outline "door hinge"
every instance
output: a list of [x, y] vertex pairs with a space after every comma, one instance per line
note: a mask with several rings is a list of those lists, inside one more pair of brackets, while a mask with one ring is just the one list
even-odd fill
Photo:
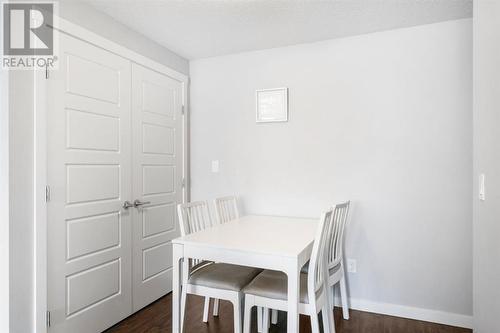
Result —
[[45, 190], [45, 201], [48, 202], [50, 201], [51, 197], [51, 193], [50, 186], [46, 185]]
[[181, 110], [182, 115], [186, 114], [185, 113], [185, 107], [183, 104]]
[[50, 311], [46, 311], [46, 327], [50, 327], [51, 325], [51, 315]]

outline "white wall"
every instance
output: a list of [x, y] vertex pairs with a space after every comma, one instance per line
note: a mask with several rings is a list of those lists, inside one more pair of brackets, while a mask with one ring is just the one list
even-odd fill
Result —
[[[350, 293], [357, 307], [461, 325], [470, 325], [472, 310], [471, 178], [472, 170], [472, 41], [471, 19], [466, 19], [328, 41], [199, 60], [190, 62], [191, 83], [191, 143], [192, 200], [207, 199], [231, 193], [240, 195], [246, 213], [320, 217], [321, 210], [346, 197], [353, 201], [352, 217], [347, 236], [347, 257], [357, 259], [358, 273], [349, 275]], [[255, 89], [289, 87], [290, 121], [286, 123], [255, 124]], [[220, 174], [211, 173], [211, 160], [220, 160]]]
[[[500, 68], [499, 64], [500, 54], [500, 3], [493, 1], [474, 1], [474, 151], [474, 298], [474, 310], [475, 332], [480, 333], [497, 332], [499, 327], [500, 301], [500, 290], [497, 285], [500, 280], [500, 247], [499, 243], [500, 229], [500, 133], [499, 129], [500, 119]], [[486, 177], [486, 201], [482, 202], [478, 201], [478, 177], [483, 172]]]
[[59, 1], [59, 8], [60, 16], [91, 31], [122, 45], [136, 52], [152, 59], [181, 73], [185, 74], [189, 74], [189, 62], [184, 58], [158, 44], [147, 38], [143, 35], [125, 26], [104, 13], [96, 10], [90, 6], [77, 0], [71, 1]]

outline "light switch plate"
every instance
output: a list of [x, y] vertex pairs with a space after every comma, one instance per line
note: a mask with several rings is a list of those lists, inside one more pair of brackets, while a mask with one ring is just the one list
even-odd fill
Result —
[[213, 173], [218, 173], [219, 171], [219, 160], [213, 160], [212, 162], [212, 166], [211, 168]]
[[481, 201], [485, 201], [485, 174], [480, 174], [479, 179], [479, 198]]

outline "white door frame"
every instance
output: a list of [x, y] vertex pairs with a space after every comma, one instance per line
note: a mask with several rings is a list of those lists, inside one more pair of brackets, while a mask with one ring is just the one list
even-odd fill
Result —
[[9, 272], [9, 225], [10, 221], [9, 216], [9, 162], [10, 164], [9, 154], [9, 71], [0, 69], [0, 331], [9, 331]]
[[[35, 309], [34, 320], [37, 333], [47, 333], [46, 321], [47, 307], [47, 206], [45, 201], [46, 193], [47, 177], [47, 109], [46, 104], [47, 92], [47, 83], [44, 71], [34, 71], [34, 86], [35, 106], [34, 115], [35, 131], [34, 136], [35, 140], [34, 165], [35, 174], [34, 189], [35, 224], [34, 229], [35, 284]], [[57, 16], [54, 21], [56, 30], [89, 43], [155, 71], [168, 76], [180, 82], [182, 86], [183, 126], [183, 177], [184, 181], [183, 196], [183, 202], [188, 201], [190, 196], [189, 157], [189, 116], [188, 93], [189, 77], [109, 40]]]

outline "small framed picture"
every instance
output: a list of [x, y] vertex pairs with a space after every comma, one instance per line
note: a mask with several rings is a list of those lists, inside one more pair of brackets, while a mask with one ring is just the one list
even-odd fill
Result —
[[256, 122], [260, 123], [263, 122], [284, 122], [288, 121], [288, 90], [286, 87], [284, 88], [264, 89], [256, 91]]

